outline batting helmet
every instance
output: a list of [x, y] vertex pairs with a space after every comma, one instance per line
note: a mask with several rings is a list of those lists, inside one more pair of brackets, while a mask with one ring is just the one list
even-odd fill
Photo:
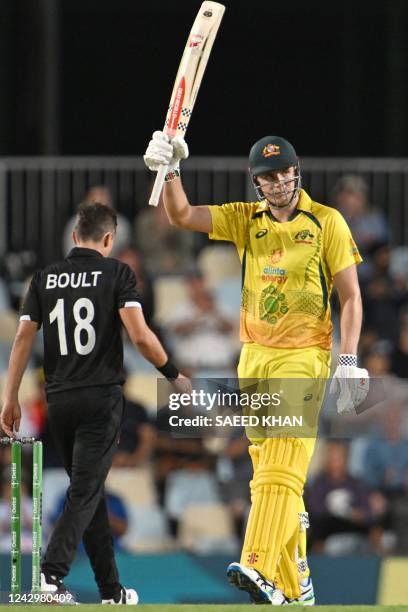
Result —
[[281, 170], [295, 165], [295, 188], [293, 189], [292, 200], [295, 193], [300, 187], [300, 172], [299, 161], [295, 150], [291, 143], [282, 137], [276, 136], [266, 136], [259, 140], [252, 146], [249, 156], [249, 171], [259, 200], [264, 199], [264, 195], [257, 184], [256, 177], [257, 176], [273, 171]]

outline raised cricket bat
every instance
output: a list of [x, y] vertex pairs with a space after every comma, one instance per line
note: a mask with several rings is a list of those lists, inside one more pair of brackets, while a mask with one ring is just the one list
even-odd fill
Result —
[[[189, 122], [213, 44], [225, 10], [225, 6], [219, 3], [210, 1], [204, 1], [201, 6], [194, 22], [180, 63], [172, 93], [163, 131], [171, 137], [178, 135], [184, 136]], [[157, 206], [163, 186], [164, 180], [168, 170], [168, 166], [164, 165], [158, 170], [149, 202], [151, 206]]]

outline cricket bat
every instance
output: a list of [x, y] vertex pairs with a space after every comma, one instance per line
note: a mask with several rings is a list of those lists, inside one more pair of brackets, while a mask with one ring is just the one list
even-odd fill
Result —
[[[182, 57], [173, 89], [163, 131], [171, 137], [178, 135], [184, 136], [188, 126], [196, 99], [215, 38], [225, 10], [225, 6], [219, 3], [206, 0], [202, 3], [192, 27]], [[158, 170], [149, 202], [151, 206], [157, 206], [163, 186], [164, 180], [168, 170], [168, 166], [164, 165]]]

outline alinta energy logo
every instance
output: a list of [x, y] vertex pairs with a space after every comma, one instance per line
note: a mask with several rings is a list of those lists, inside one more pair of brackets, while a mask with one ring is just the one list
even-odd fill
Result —
[[263, 148], [262, 155], [266, 158], [268, 158], [273, 156], [280, 155], [280, 146], [278, 145], [272, 144], [268, 144]]
[[256, 239], [259, 239], [263, 237], [268, 233], [268, 229], [262, 229], [258, 231], [255, 236]]
[[294, 242], [299, 244], [311, 244], [313, 243], [314, 235], [307, 229], [305, 229], [298, 232], [297, 233], [294, 237]]

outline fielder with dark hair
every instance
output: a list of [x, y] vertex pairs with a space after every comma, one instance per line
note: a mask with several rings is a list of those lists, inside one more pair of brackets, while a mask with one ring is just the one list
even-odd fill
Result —
[[101, 240], [104, 235], [110, 233], [115, 234], [117, 226], [117, 215], [113, 208], [107, 205], [100, 203], [93, 203], [95, 204], [81, 203], [78, 208], [76, 224], [74, 230], [78, 240], [89, 240], [97, 242]]
[[110, 207], [96, 203], [79, 208], [73, 238], [76, 245], [63, 261], [49, 265], [34, 275], [23, 305], [18, 329], [11, 353], [0, 425], [10, 437], [19, 431], [21, 412], [18, 397], [19, 388], [32, 348], [36, 332], [43, 325], [44, 345], [44, 363], [49, 423], [56, 446], [70, 479], [65, 506], [55, 526], [42, 562], [41, 591], [63, 596], [67, 593], [63, 580], [68, 574], [79, 544], [82, 539], [91, 563], [103, 603], [137, 604], [138, 597], [135, 590], [125, 588], [120, 584], [108, 519], [104, 486], [118, 442], [124, 406], [122, 387], [124, 380], [123, 365], [122, 324], [137, 349], [181, 392], [190, 392], [190, 382], [171, 364], [159, 340], [146, 324], [134, 274], [129, 266], [109, 257], [115, 239], [116, 215]]

